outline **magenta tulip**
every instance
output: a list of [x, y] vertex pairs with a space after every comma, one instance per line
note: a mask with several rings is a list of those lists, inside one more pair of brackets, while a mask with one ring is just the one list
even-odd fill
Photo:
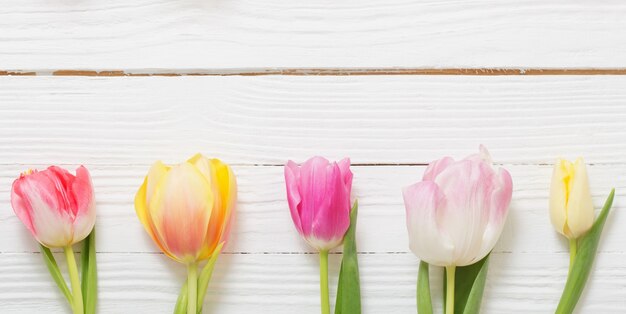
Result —
[[346, 158], [337, 163], [329, 161], [321, 157], [314, 157], [306, 161], [301, 167], [289, 160], [285, 167], [285, 176], [288, 201], [293, 221], [297, 230], [308, 243], [320, 252], [320, 289], [322, 314], [330, 314], [328, 283], [328, 251], [336, 247], [342, 243], [345, 234], [350, 225], [350, 195], [353, 175], [350, 169], [350, 160]]
[[346, 158], [337, 163], [329, 161], [322, 157], [314, 157], [306, 161], [300, 168], [294, 161], [289, 161], [285, 167], [285, 176], [287, 191], [287, 196], [292, 218], [296, 228], [302, 236], [311, 246], [320, 251], [329, 250], [334, 248], [341, 244], [345, 233], [350, 223], [350, 195], [353, 175], [350, 169], [350, 160]]

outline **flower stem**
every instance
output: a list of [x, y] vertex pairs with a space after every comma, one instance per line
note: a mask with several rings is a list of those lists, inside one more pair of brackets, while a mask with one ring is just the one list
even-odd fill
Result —
[[[73, 299], [72, 306], [74, 314], [84, 314], [83, 300], [80, 281], [78, 270], [72, 246], [69, 245], [64, 248], [64, 250], [66, 257], [67, 263], [71, 284], [72, 293]], [[83, 254], [87, 254], [85, 251]]]
[[454, 303], [455, 281], [455, 274], [456, 266], [447, 266], [446, 269], [447, 284], [446, 301], [446, 314], [453, 314], [454, 312]]
[[325, 250], [320, 252], [320, 285], [321, 307], [321, 314], [329, 314], [330, 312], [329, 296], [328, 279], [328, 252], [329, 251]]
[[569, 272], [571, 272], [577, 252], [577, 239], [570, 239], [569, 242], [570, 251], [570, 255]]
[[196, 310], [197, 286], [197, 265], [194, 261], [194, 263], [189, 263], [187, 268], [188, 274], [188, 295], [187, 302], [188, 300], [187, 310], [187, 314], [197, 314]]

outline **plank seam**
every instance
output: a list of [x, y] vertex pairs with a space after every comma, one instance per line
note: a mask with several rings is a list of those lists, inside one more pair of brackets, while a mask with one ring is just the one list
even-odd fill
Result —
[[472, 76], [517, 76], [522, 75], [529, 76], [552, 75], [575, 75], [579, 76], [590, 75], [626, 75], [626, 68], [491, 68], [255, 68], [251, 69], [223, 69], [219, 70], [197, 69], [165, 70], [144, 69], [132, 70], [93, 70], [89, 69], [73, 70], [66, 69], [52, 70], [0, 70], [0, 76], [60, 76], [135, 77], [157, 76], [166, 77], [191, 76], [268, 76], [272, 75], [293, 76], [361, 76], [384, 75], [449, 75]]

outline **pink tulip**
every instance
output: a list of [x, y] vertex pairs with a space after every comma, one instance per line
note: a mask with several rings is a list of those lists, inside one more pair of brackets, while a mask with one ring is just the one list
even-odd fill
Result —
[[350, 160], [346, 158], [337, 163], [329, 161], [322, 157], [314, 157], [306, 161], [301, 167], [289, 160], [285, 167], [285, 176], [288, 201], [293, 221], [297, 230], [310, 245], [320, 251], [327, 251], [340, 245], [350, 223], [350, 195], [353, 175], [350, 169]]
[[480, 153], [458, 161], [448, 157], [432, 162], [425, 171], [422, 181], [408, 187], [403, 192], [406, 209], [410, 248], [422, 261], [439, 266], [466, 266], [477, 262], [486, 256], [494, 247], [503, 229], [512, 195], [512, 180], [510, 174], [502, 168], [493, 169], [490, 155], [484, 147], [480, 145]]
[[82, 166], [78, 167], [75, 176], [63, 168], [52, 166], [42, 171], [30, 170], [22, 174], [12, 184], [11, 203], [15, 213], [22, 222], [39, 242], [46, 247], [66, 247], [82, 240], [88, 236], [94, 227], [96, 216], [94, 194], [92, 183], [88, 170]]

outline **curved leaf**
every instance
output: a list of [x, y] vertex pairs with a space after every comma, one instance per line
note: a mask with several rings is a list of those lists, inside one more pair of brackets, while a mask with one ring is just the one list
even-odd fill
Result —
[[95, 240], [95, 227], [86, 239], [85, 238], [83, 249], [81, 255], [81, 288], [83, 297], [84, 311], [85, 314], [96, 314], [97, 298], [97, 274]]
[[46, 265], [53, 279], [68, 301], [73, 308], [73, 298], [71, 293], [59, 269], [55, 259], [49, 248], [48, 248], [40, 244], [40, 248]]
[[[485, 285], [488, 268], [488, 260], [490, 255], [489, 253], [486, 257], [474, 264], [462, 267], [457, 267], [455, 273], [455, 291], [454, 314], [474, 314], [479, 312]], [[445, 271], [444, 270], [443, 283], [444, 313], [445, 311], [445, 304], [447, 283]]]
[[358, 208], [358, 203], [356, 200], [350, 214], [350, 225], [344, 237], [343, 246], [343, 254], [339, 276], [335, 309], [335, 314], [361, 314], [361, 305], [360, 284], [356, 242], [356, 238], [355, 234], [356, 228]]
[[555, 314], [568, 314], [573, 312], [588, 279], [596, 253], [602, 231], [612, 204], [615, 190], [613, 188], [606, 201], [602, 210], [588, 233], [579, 238], [578, 243], [578, 251], [575, 257], [571, 271], [569, 273], [565, 287]]

